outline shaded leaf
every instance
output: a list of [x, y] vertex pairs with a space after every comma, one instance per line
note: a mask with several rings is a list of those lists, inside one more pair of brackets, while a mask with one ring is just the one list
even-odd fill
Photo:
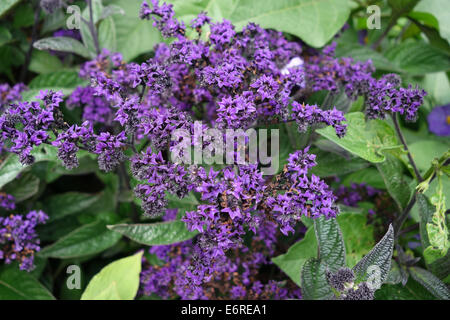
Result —
[[167, 245], [184, 241], [190, 239], [195, 236], [199, 232], [192, 232], [188, 231], [183, 221], [177, 220], [171, 221], [148, 224], [127, 224], [109, 225], [108, 229], [124, 235], [136, 242], [147, 245]]
[[394, 230], [391, 224], [388, 230], [382, 239], [376, 244], [372, 250], [357, 263], [353, 269], [355, 273], [356, 277], [359, 281], [365, 281], [367, 277], [367, 272], [368, 268], [374, 265], [380, 268], [380, 283], [383, 283], [387, 279], [390, 269], [391, 260], [393, 251], [394, 239]]

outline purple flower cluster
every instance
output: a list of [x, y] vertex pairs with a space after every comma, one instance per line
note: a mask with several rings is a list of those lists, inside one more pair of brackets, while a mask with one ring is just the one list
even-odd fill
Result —
[[[204, 254], [198, 251], [197, 240], [189, 240], [181, 243], [165, 246], [155, 246], [149, 249], [149, 253], [155, 256], [160, 263], [150, 265], [144, 265], [144, 269], [141, 275], [141, 294], [146, 295], [155, 294], [164, 299], [180, 297], [184, 299], [294, 299], [301, 298], [300, 290], [293, 285], [284, 286], [281, 282], [273, 280], [265, 281], [258, 280], [259, 270], [262, 266], [271, 264], [269, 257], [273, 255], [277, 237], [277, 227], [275, 223], [267, 221], [263, 223], [252, 239], [252, 243], [248, 246], [242, 246], [238, 249], [216, 261], [213, 274], [200, 284], [193, 285], [191, 279], [187, 279], [186, 275], [191, 273], [199, 258], [199, 254]], [[165, 220], [169, 220], [167, 217], [176, 215], [167, 213]]]
[[315, 124], [323, 123], [334, 128], [338, 137], [342, 138], [345, 134], [347, 125], [342, 123], [345, 119], [341, 111], [337, 110], [334, 108], [331, 110], [322, 110], [316, 105], [311, 106], [306, 104], [301, 104], [295, 101], [292, 104], [292, 116], [295, 120], [298, 126], [299, 132], [306, 132], [307, 128]]
[[[357, 184], [353, 183], [348, 187], [342, 185], [336, 190], [335, 194], [337, 198], [337, 201], [347, 206], [352, 207], [359, 207], [359, 202], [363, 201], [367, 201], [374, 198], [379, 195], [383, 192], [364, 183]], [[370, 208], [369, 213], [372, 214], [376, 213]]]
[[94, 95], [94, 89], [90, 87], [77, 87], [66, 101], [66, 105], [68, 109], [72, 109], [78, 107], [82, 108], [83, 112], [82, 119], [91, 123], [99, 123], [107, 125], [111, 124], [113, 116], [113, 111], [110, 107], [109, 103], [102, 97]]
[[407, 88], [400, 87], [401, 81], [397, 75], [393, 74], [388, 74], [379, 79], [374, 78], [372, 74], [375, 70], [370, 59], [368, 62], [356, 62], [351, 58], [334, 59], [334, 54], [336, 43], [334, 43], [322, 51], [322, 55], [314, 55], [305, 65], [305, 69], [307, 77], [307, 87], [314, 91], [325, 90], [329, 91], [331, 94], [335, 94], [342, 89], [350, 99], [354, 100], [360, 96], [364, 96], [367, 116], [372, 119], [384, 119], [387, 113], [399, 113], [405, 116], [406, 120], [411, 121], [415, 121], [418, 109], [423, 103], [423, 99], [426, 94], [426, 91], [410, 86]]
[[271, 208], [276, 219], [280, 223], [282, 233], [287, 235], [291, 230], [293, 233], [295, 223], [299, 221], [302, 216], [316, 218], [322, 215], [328, 218], [334, 218], [339, 212], [338, 208], [335, 204], [336, 198], [326, 183], [318, 177], [313, 174], [309, 177], [307, 174], [309, 169], [316, 165], [314, 154], [308, 154], [309, 147], [304, 150], [300, 150], [294, 153], [289, 155], [288, 162], [277, 182], [277, 183], [285, 192], [274, 196], [270, 196], [267, 200], [268, 207]]
[[9, 84], [1, 84], [0, 87], [0, 113], [10, 104], [14, 102], [21, 101], [22, 97], [21, 93], [26, 90], [27, 90], [27, 88], [24, 84], [20, 83], [19, 83], [11, 87]]
[[34, 158], [31, 154], [33, 147], [38, 146], [49, 141], [49, 137], [48, 130], [55, 130], [63, 127], [64, 123], [62, 118], [62, 114], [59, 108], [59, 104], [63, 101], [62, 97], [62, 93], [44, 90], [36, 97], [43, 101], [44, 107], [42, 108], [39, 102], [21, 102], [11, 105], [0, 117], [0, 141], [7, 149], [7, 151], [18, 154], [22, 164], [30, 164], [34, 162]]
[[11, 215], [7, 217], [0, 217], [0, 260], [4, 260], [7, 265], [14, 261], [18, 262], [21, 270], [31, 271], [34, 267], [33, 263], [34, 259], [34, 254], [40, 250], [40, 242], [38, 238], [35, 229], [37, 225], [45, 223], [48, 217], [43, 211], [30, 211], [25, 217], [21, 215]]
[[15, 208], [15, 197], [9, 194], [8, 194], [1, 192], [0, 193], [0, 207], [4, 208], [6, 210], [14, 210]]
[[134, 189], [136, 196], [142, 200], [142, 207], [146, 215], [150, 217], [156, 217], [162, 214], [166, 207], [168, 202], [166, 198], [166, 192], [174, 194], [182, 198], [188, 193], [188, 183], [186, 175], [186, 171], [183, 166], [169, 162], [163, 159], [161, 152], [157, 154], [152, 153], [151, 147], [146, 152], [139, 155], [135, 155], [131, 160], [131, 169], [133, 174], [137, 179], [146, 181], [147, 183], [138, 184]]

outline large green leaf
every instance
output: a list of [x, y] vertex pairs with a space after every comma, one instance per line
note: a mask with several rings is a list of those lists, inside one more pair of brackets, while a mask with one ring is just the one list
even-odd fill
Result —
[[0, 3], [0, 17], [4, 14], [15, 5], [21, 1], [22, 0], [2, 0]]
[[6, 193], [13, 195], [16, 203], [20, 202], [29, 198], [36, 194], [38, 191], [40, 182], [39, 178], [32, 174], [33, 173], [27, 173], [23, 175], [19, 178], [12, 181], [6, 185], [3, 189]]
[[326, 278], [326, 274], [327, 266], [323, 263], [321, 263], [318, 259], [312, 258], [306, 261], [302, 269], [301, 278], [301, 283], [302, 293], [303, 299], [310, 300], [324, 300], [331, 299], [334, 295], [332, 290], [328, 283]]
[[109, 17], [104, 20], [100, 22], [99, 29], [99, 42], [100, 48], [105, 48], [109, 50], [111, 52], [115, 52], [117, 47], [116, 30], [115, 23], [112, 17]]
[[[373, 225], [367, 225], [367, 219], [365, 215], [349, 213], [342, 213], [337, 217], [337, 221], [341, 230], [343, 240], [345, 245], [346, 259], [346, 265], [353, 266], [362, 258], [364, 254], [368, 253], [374, 244], [373, 233]], [[317, 256], [318, 248], [314, 228], [309, 228], [306, 233], [303, 239], [291, 246], [285, 254], [272, 258], [272, 261], [296, 283], [300, 286], [302, 265], [310, 258]], [[341, 241], [337, 239], [337, 244]], [[325, 246], [329, 249], [329, 245]], [[338, 263], [343, 264], [342, 261]]]
[[57, 72], [63, 69], [63, 64], [59, 58], [55, 55], [52, 55], [46, 51], [34, 50], [32, 52], [32, 57], [30, 63], [29, 70], [40, 74]]
[[111, 263], [105, 267], [96, 275], [92, 279], [89, 283], [80, 300], [133, 300], [137, 293], [139, 285], [139, 277], [141, 270], [141, 261], [143, 252], [142, 251], [134, 255], [118, 260]]
[[33, 276], [28, 272], [19, 270], [16, 264], [5, 265], [0, 268], [0, 300], [53, 300], [55, 299], [51, 293]]
[[314, 220], [314, 225], [316, 237], [318, 245], [318, 257], [321, 263], [325, 264], [330, 271], [335, 272], [340, 268], [346, 266], [346, 258], [345, 247], [342, 234], [338, 224], [337, 219], [327, 219], [323, 216]]
[[50, 257], [64, 259], [75, 258], [99, 253], [113, 246], [120, 239], [121, 235], [107, 229], [104, 221], [97, 221], [83, 226], [73, 231], [53, 244], [42, 249], [39, 254], [44, 257]]
[[388, 191], [391, 196], [395, 201], [401, 212], [405, 209], [412, 195], [412, 190], [410, 187], [411, 180], [407, 176], [403, 174], [403, 165], [401, 161], [391, 154], [385, 151], [386, 160], [381, 163], [377, 163], [377, 167], [384, 181]]
[[377, 70], [384, 70], [394, 72], [399, 72], [400, 69], [380, 53], [374, 50], [367, 46], [363, 46], [357, 43], [341, 43], [337, 46], [336, 51], [336, 57], [351, 57], [355, 60], [365, 62], [371, 60], [373, 64]]
[[321, 150], [315, 150], [311, 152], [316, 154], [316, 160], [317, 164], [315, 167], [311, 168], [310, 172], [321, 177], [326, 177], [345, 174], [366, 168], [371, 164], [366, 161], [360, 158], [352, 158], [348, 159], [333, 153], [326, 152]]
[[449, 1], [445, 0], [425, 0], [427, 1], [422, 1], [415, 7], [415, 11], [423, 12], [427, 12], [433, 14], [437, 19], [439, 23], [439, 31], [442, 37], [447, 39], [450, 43], [450, 5]]
[[32, 45], [39, 50], [52, 50], [62, 52], [74, 53], [88, 59], [92, 58], [92, 56], [88, 49], [80, 42], [75, 39], [67, 37], [51, 37], [47, 38], [44, 38], [37, 41]]
[[[16, 178], [18, 174], [22, 172], [30, 166], [23, 166], [20, 162], [17, 155], [11, 153], [0, 165], [0, 189], [6, 184]], [[33, 150], [31, 153], [35, 158], [35, 162], [48, 161], [55, 161], [57, 158], [57, 148], [47, 145], [41, 145]]]
[[152, 26], [152, 22], [139, 19], [139, 9], [142, 2], [141, 0], [112, 0], [111, 3], [120, 7], [125, 11], [125, 15], [114, 15], [113, 18], [117, 31], [116, 35], [117, 51], [121, 52], [125, 61], [129, 61], [141, 54], [152, 50], [155, 44], [159, 43], [162, 40], [158, 30]]
[[377, 266], [380, 271], [380, 285], [387, 279], [390, 269], [394, 243], [394, 231], [392, 225], [390, 225], [388, 231], [384, 236], [374, 247], [368, 254], [361, 259], [353, 269], [358, 281], [365, 281], [368, 275], [367, 273], [368, 269], [372, 266]]
[[[91, 57], [96, 57], [96, 49], [94, 39], [88, 24], [85, 22], [90, 22], [90, 11], [89, 6], [86, 6], [81, 15], [86, 21], [82, 21], [80, 31], [84, 46], [86, 47]], [[91, 0], [92, 8], [92, 13], [93, 17], [92, 18], [94, 25], [94, 31], [97, 32], [97, 37], [99, 33], [96, 26], [102, 14], [104, 8], [101, 0]]]
[[187, 0], [172, 0], [176, 14], [184, 21], [188, 23], [201, 11], [204, 10], [216, 21], [220, 21], [224, 18], [229, 20], [240, 30], [250, 22], [254, 22], [260, 25], [264, 28], [268, 28], [290, 33], [299, 37], [308, 44], [315, 47], [320, 47], [324, 45], [341, 29], [348, 17], [350, 12], [350, 2], [346, 0], [280, 0], [276, 1], [266, 0], [203, 0], [199, 1]]
[[413, 278], [427, 289], [431, 293], [438, 299], [450, 300], [450, 291], [444, 283], [438, 278], [428, 271], [424, 269], [417, 267], [410, 268], [410, 273]]
[[70, 215], [84, 211], [90, 207], [95, 203], [101, 198], [102, 194], [93, 194], [73, 192], [68, 192], [66, 193], [55, 194], [45, 199], [43, 203], [44, 209], [49, 216], [51, 222], [64, 218], [69, 215]]
[[26, 101], [34, 100], [41, 90], [45, 90], [62, 91], [63, 95], [68, 95], [72, 93], [74, 89], [78, 86], [86, 85], [87, 81], [79, 77], [78, 72], [74, 71], [58, 71], [50, 73], [41, 74], [36, 77], [30, 82], [28, 91], [22, 93], [23, 100]]
[[385, 156], [380, 152], [385, 149], [395, 148], [398, 144], [394, 131], [387, 123], [379, 120], [371, 120], [366, 123], [364, 114], [359, 112], [345, 114], [348, 126], [346, 135], [342, 138], [338, 138], [335, 132], [335, 130], [331, 127], [315, 130], [320, 134], [338, 145], [348, 151], [368, 161], [375, 163], [384, 162]]
[[375, 243], [374, 236], [374, 228], [372, 224], [368, 224], [366, 215], [353, 213], [341, 213], [337, 218], [344, 240], [346, 251], [346, 260], [347, 266], [352, 267], [366, 254], [369, 252]]
[[314, 230], [311, 228], [307, 230], [307, 231], [303, 239], [291, 246], [285, 254], [272, 258], [272, 261], [298, 285], [301, 286], [301, 271], [304, 264], [308, 259], [317, 256], [317, 242], [315, 236]]
[[416, 42], [406, 42], [393, 46], [386, 51], [385, 55], [397, 68], [414, 75], [422, 75], [426, 73], [430, 73], [450, 70], [450, 57], [441, 51], [426, 43], [419, 42], [415, 41]]
[[198, 232], [192, 232], [188, 231], [183, 221], [177, 220], [173, 221], [148, 224], [126, 224], [110, 225], [107, 227], [111, 230], [124, 235], [132, 240], [145, 245], [166, 245], [181, 242], [190, 239], [195, 236]]

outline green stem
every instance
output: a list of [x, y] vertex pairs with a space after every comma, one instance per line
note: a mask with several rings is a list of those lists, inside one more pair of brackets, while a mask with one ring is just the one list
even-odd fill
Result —
[[417, 167], [416, 163], [415, 163], [407, 145], [406, 140], [403, 135], [398, 121], [397, 114], [393, 112], [392, 117], [397, 135], [402, 143], [407, 154], [408, 159], [413, 169], [416, 176], [416, 178], [419, 182], [419, 183], [423, 181], [423, 179]]

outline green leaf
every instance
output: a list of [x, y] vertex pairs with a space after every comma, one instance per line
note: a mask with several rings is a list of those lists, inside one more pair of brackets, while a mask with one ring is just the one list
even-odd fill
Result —
[[325, 300], [330, 299], [334, 296], [333, 292], [326, 279], [326, 275], [327, 266], [314, 258], [312, 258], [306, 261], [302, 269], [301, 277], [301, 281], [302, 295], [304, 299], [309, 300]]
[[100, 22], [99, 29], [99, 44], [101, 49], [105, 48], [109, 50], [111, 52], [115, 52], [116, 50], [117, 45], [116, 36], [116, 29], [114, 21], [112, 17], [110, 17]]
[[426, 43], [420, 42], [404, 42], [400, 44], [393, 46], [385, 52], [385, 56], [398, 68], [412, 75], [422, 75], [426, 73], [430, 73], [450, 70], [450, 59], [448, 55]]
[[29, 70], [40, 74], [51, 73], [59, 71], [63, 69], [63, 65], [60, 59], [56, 56], [49, 53], [45, 51], [33, 50], [32, 52], [32, 56], [29, 68]]
[[440, 72], [438, 73], [426, 74], [424, 78], [423, 88], [427, 91], [428, 95], [429, 95], [435, 99], [437, 105], [442, 105], [450, 103], [450, 83], [448, 78], [445, 72]]
[[15, 5], [21, 1], [22, 0], [2, 0], [0, 3], [0, 17], [1, 17]]
[[367, 223], [367, 219], [366, 215], [353, 213], [340, 213], [337, 218], [343, 237], [345, 245], [346, 257], [347, 266], [352, 267], [366, 254], [369, 252], [375, 243], [374, 236], [374, 229], [373, 225]]
[[380, 53], [374, 50], [367, 46], [363, 46], [357, 43], [340, 43], [336, 49], [336, 57], [352, 57], [356, 61], [366, 62], [370, 59], [377, 70], [384, 70], [394, 72], [399, 72], [400, 70], [384, 56]]
[[[14, 180], [18, 174], [30, 167], [28, 166], [23, 166], [20, 162], [17, 155], [11, 153], [0, 165], [0, 189], [9, 182]], [[57, 158], [57, 148], [47, 145], [41, 145], [33, 150], [31, 153], [35, 158], [35, 162], [48, 161], [55, 161]]]
[[121, 52], [125, 61], [129, 61], [141, 54], [153, 50], [154, 46], [162, 40], [158, 30], [152, 26], [152, 22], [139, 19], [138, 15], [140, 6], [142, 2], [141, 0], [112, 0], [111, 3], [122, 8], [125, 12], [125, 15], [114, 15], [113, 18], [116, 28], [117, 51]]
[[423, 286], [438, 299], [450, 300], [450, 291], [444, 283], [438, 278], [428, 271], [424, 269], [417, 267], [412, 267], [409, 269], [412, 277]]
[[269, 28], [293, 34], [299, 37], [308, 44], [315, 47], [322, 47], [341, 29], [348, 17], [350, 12], [349, 2], [346, 0], [281, 0], [277, 1], [265, 0], [255, 0], [251, 1], [239, 1], [231, 14], [231, 21], [240, 29], [250, 22], [258, 23], [264, 28]]
[[388, 284], [383, 284], [380, 289], [375, 292], [375, 300], [435, 300], [434, 296], [429, 293], [423, 286], [418, 283], [411, 277], [409, 277], [408, 283], [404, 286], [401, 284], [392, 285]]
[[36, 95], [38, 95], [41, 90], [46, 90], [61, 91], [65, 95], [70, 95], [77, 86], [81, 86], [87, 84], [87, 81], [83, 79], [78, 76], [78, 72], [74, 71], [58, 71], [50, 73], [39, 75], [32, 80], [29, 85], [29, 91], [22, 93], [23, 101], [29, 101], [34, 99]]
[[171, 221], [148, 224], [127, 224], [109, 225], [108, 228], [113, 231], [122, 234], [136, 242], [146, 245], [167, 245], [184, 241], [190, 239], [195, 236], [199, 232], [192, 232], [188, 231], [183, 221], [177, 220]]
[[18, 179], [16, 179], [7, 184], [3, 189], [7, 193], [13, 195], [16, 203], [23, 201], [31, 197], [37, 193], [39, 189], [40, 179], [34, 175], [30, 173], [26, 173]]
[[411, 11], [416, 5], [419, 1], [420, 0], [388, 0], [389, 5], [392, 9], [394, 14], [398, 16], [400, 16], [405, 14]]
[[415, 11], [422, 12], [427, 12], [433, 14], [437, 19], [439, 23], [439, 31], [442, 37], [446, 39], [450, 42], [450, 8], [448, 0], [428, 0], [426, 1], [422, 1], [415, 7]]
[[290, 33], [299, 37], [308, 44], [315, 47], [320, 47], [324, 45], [339, 31], [346, 21], [350, 13], [350, 3], [346, 0], [280, 0], [276, 1], [266, 0], [248, 0], [244, 1], [214, 0], [193, 1], [180, 0], [176, 1], [171, 1], [174, 5], [174, 9], [177, 14], [183, 21], [188, 22], [193, 18], [202, 10], [206, 11], [215, 21], [220, 21], [224, 18], [230, 20], [239, 31], [250, 22], [254, 22], [265, 28], [275, 29], [284, 32]]
[[359, 112], [345, 114], [348, 126], [346, 135], [342, 138], [338, 138], [332, 126], [316, 130], [319, 134], [332, 141], [344, 149], [370, 162], [377, 163], [385, 161], [385, 156], [380, 152], [383, 150], [393, 148], [398, 145], [397, 139], [393, 130], [387, 123], [377, 120], [371, 120], [366, 123], [364, 114]]
[[68, 193], [54, 194], [44, 200], [43, 204], [45, 212], [49, 215], [49, 223], [66, 217], [73, 214], [81, 212], [86, 210], [99, 200], [103, 194], [93, 194], [73, 192], [66, 192]]
[[40, 251], [39, 255], [43, 257], [49, 257], [63, 259], [75, 258], [99, 253], [115, 245], [122, 235], [111, 231], [106, 228], [106, 223], [102, 221], [95, 221], [95, 222], [85, 225], [75, 230], [51, 245], [44, 248]]
[[408, 203], [411, 198], [413, 191], [410, 187], [411, 180], [406, 178], [408, 177], [403, 174], [403, 163], [391, 154], [387, 152], [384, 153], [386, 159], [384, 162], [376, 164], [378, 170], [384, 181], [386, 186], [389, 193], [396, 203], [401, 212], [406, 208]]
[[276, 257], [272, 258], [272, 261], [298, 285], [301, 286], [301, 272], [303, 266], [308, 259], [316, 256], [318, 248], [317, 243], [315, 236], [314, 230], [311, 228], [307, 230], [307, 231], [303, 239], [297, 242], [289, 248], [286, 253]]
[[348, 159], [333, 153], [326, 152], [321, 150], [314, 150], [312, 153], [316, 154], [316, 159], [317, 165], [309, 170], [311, 173], [321, 177], [326, 177], [345, 174], [367, 168], [370, 164], [366, 161], [362, 159], [358, 158], [352, 158]]
[[346, 258], [345, 247], [341, 231], [338, 224], [337, 219], [327, 219], [322, 216], [314, 220], [314, 225], [316, 237], [318, 245], [318, 257], [321, 263], [325, 264], [330, 271], [335, 272], [342, 267], [346, 267]]
[[11, 41], [12, 40], [12, 36], [10, 32], [6, 27], [0, 26], [0, 46], [2, 46], [7, 43]]
[[391, 260], [393, 251], [394, 239], [394, 231], [392, 225], [390, 225], [388, 231], [384, 236], [374, 247], [368, 254], [361, 259], [353, 269], [354, 272], [358, 281], [365, 281], [367, 277], [367, 272], [368, 268], [374, 265], [380, 267], [380, 283], [382, 283], [387, 279], [390, 269]]
[[76, 54], [88, 59], [92, 58], [92, 57], [89, 51], [82, 43], [75, 39], [67, 37], [47, 37], [49, 38], [44, 38], [37, 41], [32, 45], [39, 50], [52, 50], [62, 52], [67, 52]]
[[100, 20], [102, 20], [114, 15], [125, 15], [125, 11], [120, 7], [116, 5], [112, 4], [104, 7], [101, 14]]
[[53, 300], [55, 299], [49, 291], [33, 276], [28, 272], [19, 270], [16, 264], [4, 265], [0, 268], [0, 300]]
[[408, 147], [411, 153], [418, 168], [422, 171], [426, 171], [430, 167], [431, 163], [434, 158], [440, 158], [445, 152], [449, 150], [449, 145], [435, 140], [428, 139], [424, 139], [410, 144]]
[[[347, 265], [352, 266], [361, 259], [363, 255], [369, 252], [374, 243], [373, 234], [373, 226], [367, 224], [367, 219], [363, 214], [342, 213], [337, 217], [337, 221], [340, 227], [345, 247]], [[302, 267], [308, 258], [317, 257], [318, 247], [315, 232], [313, 228], [309, 228], [306, 233], [303, 239], [292, 245], [285, 254], [272, 258], [272, 261], [298, 285], [301, 286], [300, 279]]]
[[134, 255], [121, 259], [111, 263], [105, 267], [96, 275], [92, 279], [89, 283], [80, 300], [133, 300], [136, 296], [139, 285], [139, 277], [141, 270], [141, 261], [143, 253], [142, 251]]
[[386, 189], [385, 183], [382, 177], [377, 169], [372, 167], [370, 167], [365, 169], [353, 172], [344, 177], [341, 184], [345, 186], [350, 187], [353, 182], [359, 184], [364, 183], [375, 188], [380, 189]]

